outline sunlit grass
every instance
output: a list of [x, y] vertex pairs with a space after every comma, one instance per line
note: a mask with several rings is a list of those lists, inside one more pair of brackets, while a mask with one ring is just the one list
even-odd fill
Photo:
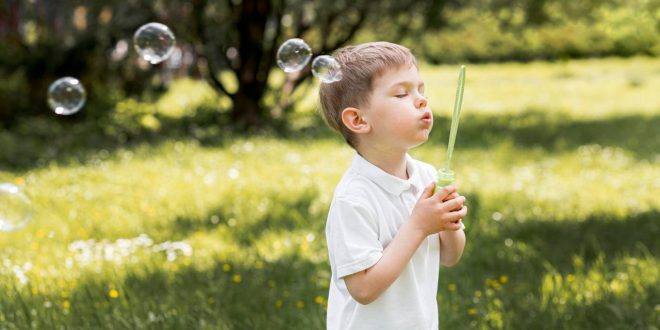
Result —
[[[0, 234], [0, 329], [47, 328], [200, 328], [204, 329], [263, 328], [323, 328], [329, 279], [324, 230], [326, 212], [336, 183], [352, 158], [352, 151], [338, 138], [229, 137], [203, 142], [191, 137], [138, 143], [114, 148], [84, 151], [84, 156], [0, 171], [0, 182], [12, 182], [22, 187], [36, 206], [33, 221], [22, 230]], [[563, 328], [652, 328], [658, 321], [660, 269], [659, 261], [660, 169], [657, 128], [660, 102], [651, 91], [659, 89], [657, 60], [633, 59], [570, 62], [555, 64], [469, 66], [465, 105], [454, 158], [460, 191], [468, 196], [470, 215], [466, 220], [468, 243], [462, 263], [451, 269], [442, 269], [438, 296], [441, 327], [510, 329]], [[412, 151], [414, 157], [439, 166], [444, 160], [449, 111], [457, 74], [454, 67], [423, 68], [432, 102], [448, 105], [434, 108], [438, 119], [430, 142]], [[184, 81], [155, 104], [164, 117], [184, 118], [214, 98], [205, 91], [193, 97], [197, 82]], [[625, 87], [625, 78], [611, 79], [608, 86], [583, 84], [584, 77], [617, 75], [628, 70], [641, 70], [641, 84]], [[561, 98], [568, 86], [580, 86], [573, 98]], [[634, 99], [638, 88], [644, 90], [644, 99]], [[550, 101], [534, 98], [550, 92]]]
[[[463, 108], [465, 113], [492, 114], [496, 115], [504, 113], [513, 114], [534, 110], [558, 112], [572, 118], [602, 118], [614, 115], [644, 114], [649, 115], [656, 114], [660, 103], [660, 94], [656, 92], [660, 83], [659, 59], [642, 57], [629, 59], [598, 59], [560, 62], [549, 64], [544, 62], [473, 65], [468, 63]], [[448, 116], [451, 112], [458, 75], [458, 66], [442, 66], [432, 67], [422, 66], [421, 71], [431, 98], [430, 103], [435, 113]]]

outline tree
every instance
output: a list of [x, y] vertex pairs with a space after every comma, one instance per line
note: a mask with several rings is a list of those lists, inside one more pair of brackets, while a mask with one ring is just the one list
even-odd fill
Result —
[[[131, 44], [132, 33], [141, 25], [151, 21], [158, 21], [170, 26], [177, 36], [177, 44], [184, 46], [191, 44], [196, 60], [191, 70], [207, 79], [218, 92], [228, 96], [232, 101], [231, 119], [239, 128], [266, 124], [271, 115], [265, 108], [264, 97], [272, 88], [289, 95], [311, 76], [309, 67], [300, 73], [289, 75], [282, 86], [269, 86], [269, 78], [275, 67], [275, 56], [280, 43], [291, 37], [303, 37], [312, 47], [315, 55], [330, 53], [351, 40], [368, 26], [378, 29], [376, 34], [379, 39], [398, 40], [422, 21], [432, 21], [446, 0], [393, 0], [377, 2], [366, 0], [311, 0], [165, 0], [156, 2], [144, 0], [115, 3], [97, 0], [86, 1], [72, 0], [35, 0], [31, 2], [10, 0], [4, 4], [0, 26], [1, 60], [0, 72], [8, 76], [16, 75], [17, 87], [5, 88], [8, 95], [24, 95], [22, 100], [31, 103], [44, 98], [48, 84], [61, 75], [78, 75], [88, 82], [90, 102], [108, 97], [107, 89], [115, 89], [125, 96], [139, 95], [141, 90], [149, 89], [150, 77], [155, 71], [136, 68], [136, 55], [129, 50], [129, 55], [115, 56], [116, 50]], [[18, 101], [0, 113], [1, 118], [10, 118], [19, 113], [37, 113], [33, 104], [24, 104], [19, 112]], [[285, 97], [276, 105], [285, 113], [291, 109], [291, 102]], [[226, 79], [221, 79], [221, 73], [230, 76], [237, 87], [232, 89]], [[45, 99], [38, 108], [45, 107]], [[14, 93], [26, 89], [30, 92]]]
[[152, 17], [148, 11], [139, 11], [134, 7], [115, 4], [108, 5], [105, 1], [43, 0], [28, 1], [10, 0], [0, 6], [0, 19], [0, 74], [7, 78], [0, 86], [0, 96], [4, 97], [0, 105], [0, 119], [5, 126], [19, 116], [47, 114], [46, 94], [50, 83], [61, 76], [74, 76], [83, 81], [88, 95], [88, 103], [93, 103], [82, 113], [73, 117], [79, 118], [104, 116], [113, 99], [108, 91], [115, 91], [122, 95], [136, 94], [148, 87], [150, 73], [120, 59], [113, 60], [109, 55], [119, 41], [130, 38], [136, 26]]
[[[408, 15], [415, 16], [415, 12], [410, 9], [423, 5], [432, 6], [443, 1], [386, 1], [378, 3], [366, 0], [340, 1], [325, 1], [245, 0], [241, 1], [229, 0], [223, 2], [204, 0], [194, 0], [193, 5], [193, 29], [196, 43], [195, 48], [205, 60], [205, 76], [218, 91], [230, 97], [234, 105], [231, 114], [232, 120], [241, 127], [260, 126], [269, 115], [264, 108], [263, 99], [269, 88], [268, 81], [275, 62], [276, 53], [280, 44], [287, 39], [293, 37], [303, 38], [311, 44], [314, 55], [327, 54], [344, 45], [355, 37], [358, 32], [370, 23], [375, 23], [380, 20]], [[303, 72], [289, 75], [283, 85], [276, 87], [283, 93], [290, 94], [310, 77], [310, 70], [308, 66]], [[235, 91], [229, 91], [224, 82], [218, 78], [218, 71], [229, 70], [234, 77], [238, 87]], [[290, 107], [290, 103], [284, 101], [277, 105], [286, 112]], [[217, 52], [223, 48], [226, 52]]]

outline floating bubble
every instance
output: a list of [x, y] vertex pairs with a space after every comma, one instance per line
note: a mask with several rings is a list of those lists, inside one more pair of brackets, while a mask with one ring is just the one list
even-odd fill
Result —
[[10, 183], [0, 183], [0, 231], [11, 231], [19, 229], [25, 226], [30, 221], [32, 214], [32, 204], [30, 200], [26, 195], [22, 193], [18, 186]]
[[84, 106], [86, 99], [86, 93], [84, 88], [77, 78], [69, 77], [64, 77], [57, 80], [50, 85], [48, 91], [48, 101], [49, 105], [56, 114], [63, 115], [70, 115], [76, 113]]
[[321, 82], [326, 83], [330, 83], [338, 81], [342, 79], [343, 75], [342, 76], [341, 66], [337, 60], [333, 57], [328, 55], [322, 55], [315, 58], [312, 63], [312, 72], [314, 76], [318, 78]]
[[152, 22], [141, 26], [135, 33], [133, 39], [135, 49], [139, 53], [141, 57], [152, 64], [157, 64], [165, 60], [172, 55], [174, 51], [175, 41], [175, 36], [166, 25], [159, 23]]
[[310, 46], [306, 44], [304, 40], [297, 38], [286, 40], [279, 48], [277, 54], [277, 64], [287, 73], [299, 71], [308, 63], [312, 55], [312, 51]]

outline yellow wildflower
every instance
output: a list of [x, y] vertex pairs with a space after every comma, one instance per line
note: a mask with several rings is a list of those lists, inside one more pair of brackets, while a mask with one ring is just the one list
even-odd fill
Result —
[[239, 283], [243, 280], [242, 279], [240, 274], [234, 274], [232, 278], [233, 282], [238, 283]]
[[467, 310], [467, 314], [470, 315], [475, 315], [477, 314], [477, 310], [475, 308], [471, 308]]
[[109, 297], [115, 299], [119, 297], [119, 292], [117, 290], [113, 289], [112, 288], [109, 292]]

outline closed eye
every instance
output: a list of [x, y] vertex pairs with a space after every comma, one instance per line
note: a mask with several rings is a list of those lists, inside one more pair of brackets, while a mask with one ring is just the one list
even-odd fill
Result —
[[398, 94], [394, 96], [398, 98], [403, 98], [409, 95], [406, 93], [404, 94]]

